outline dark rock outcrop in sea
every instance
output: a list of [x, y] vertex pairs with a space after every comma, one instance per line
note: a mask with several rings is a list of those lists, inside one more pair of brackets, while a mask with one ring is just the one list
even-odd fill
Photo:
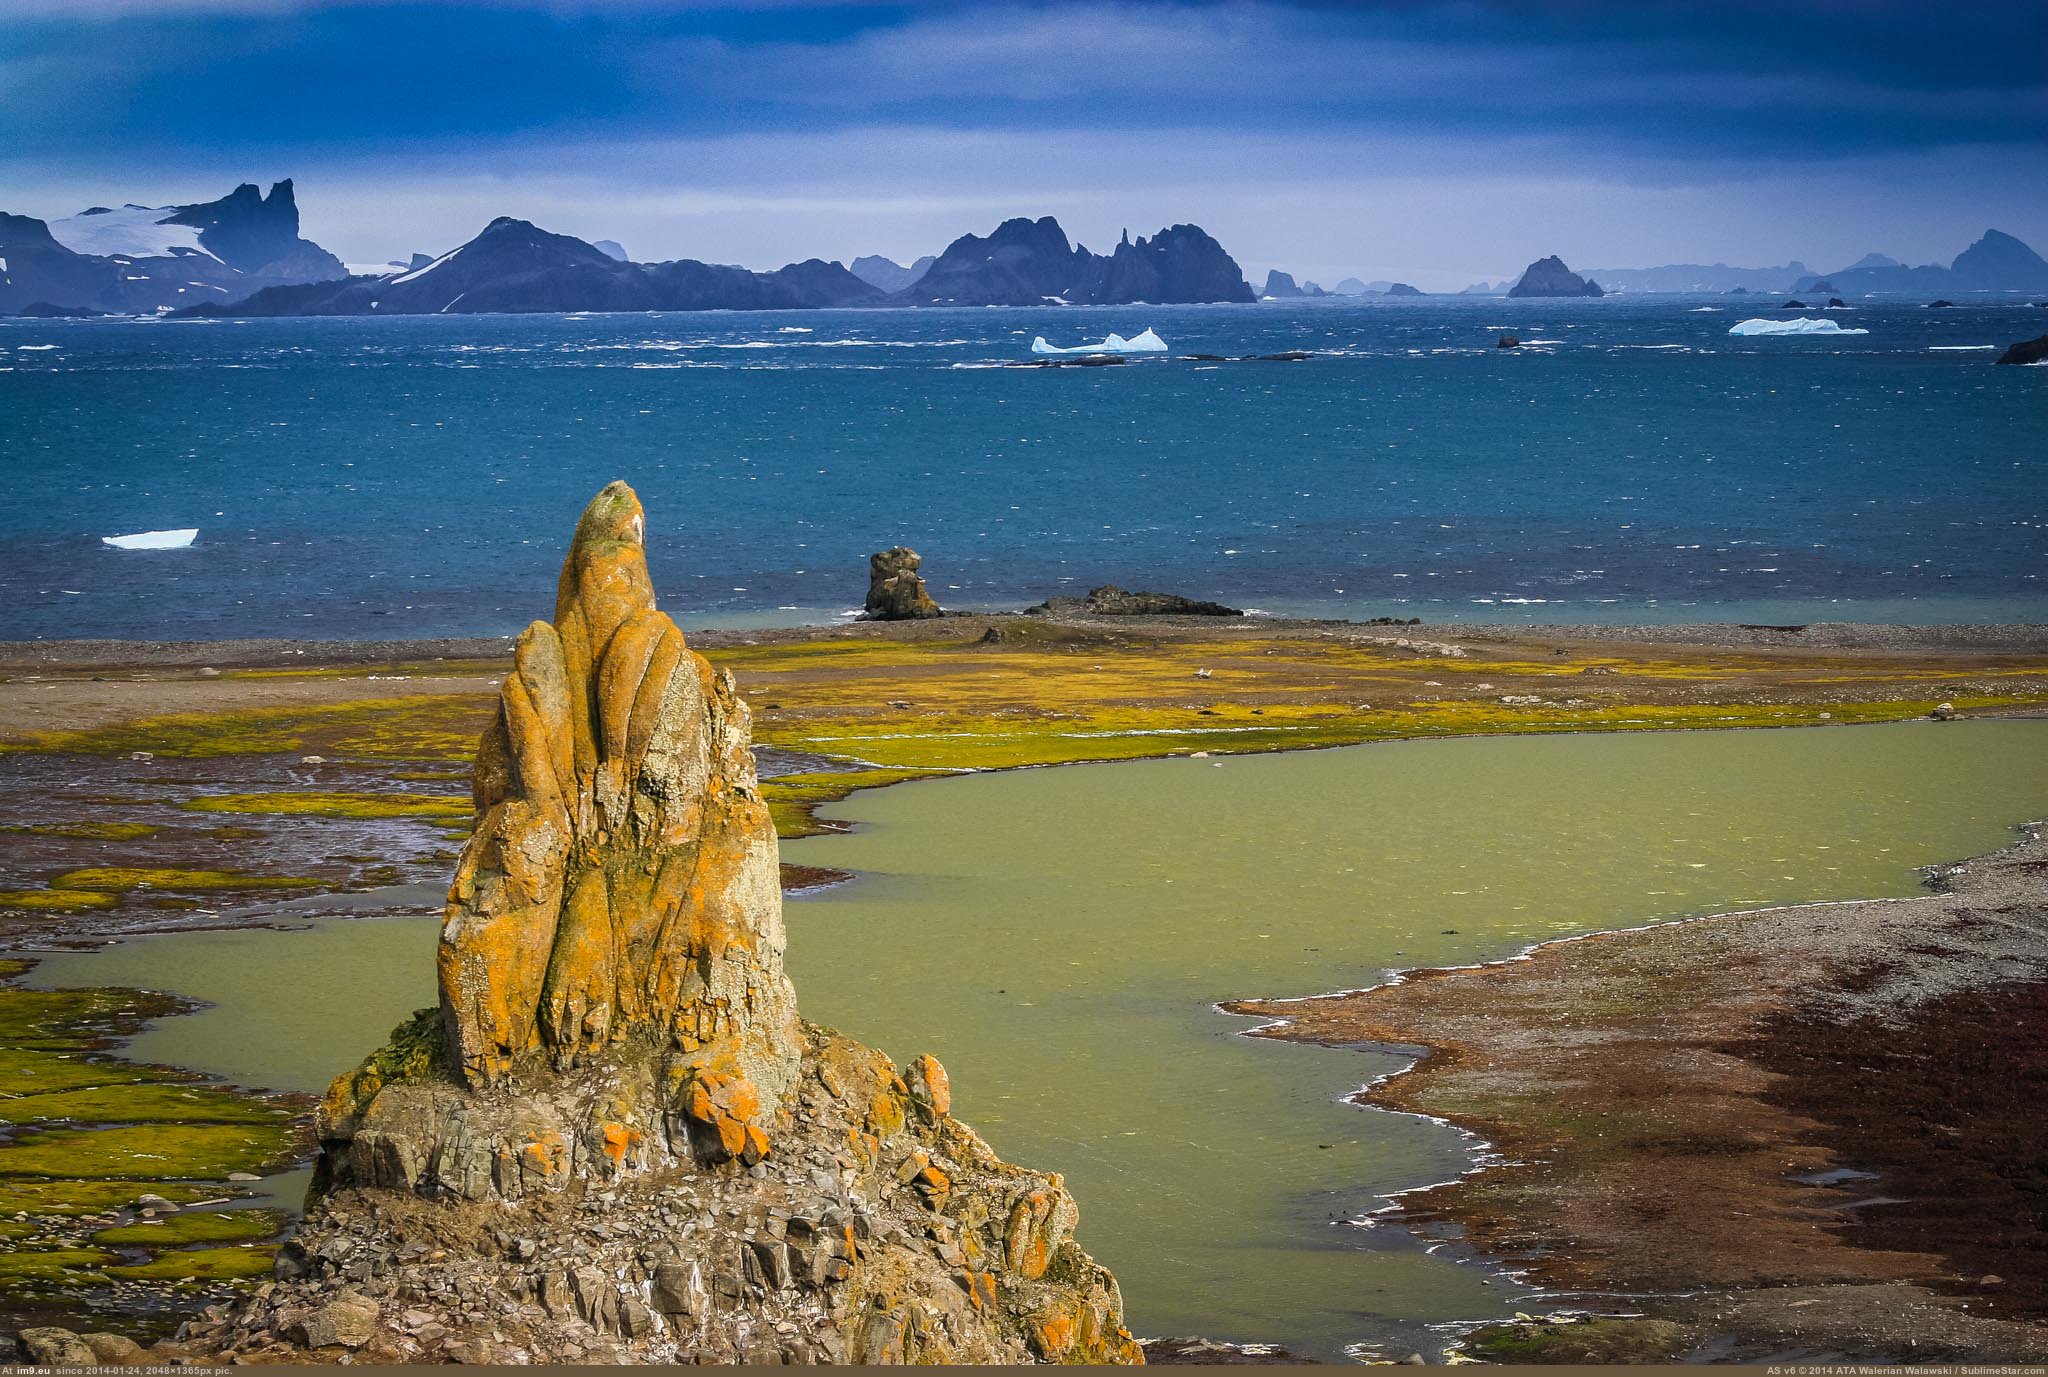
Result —
[[1325, 296], [1325, 292], [1311, 283], [1307, 288], [1297, 284], [1292, 275], [1277, 269], [1271, 269], [1268, 274], [1264, 285], [1258, 294], [1261, 299], [1285, 300]]
[[2048, 362], [2048, 334], [2032, 340], [2017, 342], [2008, 347], [1995, 362], [2005, 365], [2027, 365]]
[[335, 256], [302, 236], [292, 181], [275, 182], [267, 195], [247, 183], [217, 201], [165, 207], [97, 207], [54, 224], [22, 216], [0, 215], [0, 312], [17, 311], [35, 302], [100, 312], [144, 313], [236, 299], [264, 287], [342, 277], [346, 270]]
[[953, 242], [918, 282], [891, 297], [893, 304], [954, 306], [1224, 302], [1248, 302], [1255, 299], [1237, 264], [1219, 244], [1196, 225], [1177, 225], [1133, 242], [1126, 233], [1111, 255], [1098, 255], [1071, 243], [1053, 216], [1032, 220], [1020, 217], [1003, 222], [990, 236], [965, 235]]
[[240, 316], [449, 314], [732, 309], [750, 310], [861, 305], [879, 301], [882, 295], [837, 264], [812, 259], [767, 273], [689, 260], [646, 264], [622, 262], [581, 240], [545, 231], [526, 221], [500, 217], [470, 241], [423, 266], [382, 276], [270, 289], [227, 307], [206, 307], [182, 314]]
[[1130, 592], [1109, 583], [1091, 590], [1085, 598], [1055, 597], [1027, 609], [1024, 615], [1158, 616], [1242, 617], [1245, 612], [1215, 602], [1190, 599], [1180, 595], [1145, 591]]
[[922, 556], [902, 545], [874, 553], [870, 558], [870, 581], [862, 614], [865, 620], [910, 620], [936, 618], [945, 614], [930, 596], [918, 571]]
[[[1139, 1362], [1114, 1279], [1072, 1241], [1077, 1209], [1058, 1176], [1009, 1165], [953, 1116], [947, 1072], [928, 1055], [905, 1065], [801, 1018], [786, 974], [776, 832], [757, 783], [747, 706], [656, 607], [643, 551], [644, 515], [632, 489], [615, 482], [584, 513], [561, 575], [554, 617], [523, 632], [475, 766], [476, 824], [450, 889], [438, 960], [441, 999], [327, 1091], [314, 1116], [321, 1153], [305, 1216], [270, 1281], [233, 1308], [213, 1308], [147, 1354], [148, 1361], [575, 1362]], [[38, 1337], [71, 1362], [78, 1352], [46, 1331]]]
[[1571, 272], [1558, 255], [1551, 255], [1533, 262], [1506, 295], [1512, 298], [1553, 297], [1600, 297], [1606, 294], [1597, 284]]

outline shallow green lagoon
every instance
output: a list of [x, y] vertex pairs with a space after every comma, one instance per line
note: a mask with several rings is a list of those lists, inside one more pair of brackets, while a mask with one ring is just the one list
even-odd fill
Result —
[[[790, 960], [805, 1012], [904, 1058], [930, 1050], [952, 1069], [956, 1109], [1012, 1159], [1065, 1172], [1083, 1206], [1082, 1241], [1119, 1275], [1135, 1330], [1285, 1342], [1326, 1357], [1358, 1339], [1425, 1348], [1428, 1323], [1498, 1314], [1526, 1302], [1501, 1277], [1423, 1250], [1403, 1230], [1345, 1227], [1394, 1192], [1462, 1171], [1466, 1144], [1444, 1126], [1343, 1104], [1359, 1083], [1403, 1064], [1392, 1056], [1248, 1040], [1212, 1003], [1235, 996], [1308, 994], [1375, 983], [1394, 967], [1496, 958], [1542, 937], [1758, 905], [1915, 892], [1917, 867], [1999, 847], [2019, 821], [2048, 814], [2048, 722], [1984, 722], [1779, 731], [1432, 741], [1231, 760], [1169, 760], [964, 777], [858, 795], [836, 811], [862, 828], [785, 846], [786, 860], [860, 871], [859, 882], [789, 905]], [[136, 1040], [135, 1054], [209, 1070], [245, 1083], [317, 1090], [432, 994], [431, 920], [326, 921], [307, 931], [183, 934], [50, 961], [36, 974], [48, 984], [137, 984], [198, 995], [219, 1007], [165, 1022]]]

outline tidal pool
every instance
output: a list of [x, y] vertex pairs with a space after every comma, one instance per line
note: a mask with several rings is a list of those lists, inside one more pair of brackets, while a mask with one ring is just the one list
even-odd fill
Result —
[[[2048, 814], [2048, 722], [2002, 722], [1408, 742], [1287, 755], [1136, 762], [961, 777], [860, 794], [829, 811], [858, 830], [785, 845], [785, 860], [859, 872], [857, 882], [788, 904], [790, 963], [805, 1014], [907, 1058], [929, 1050], [951, 1069], [957, 1110], [1010, 1159], [1065, 1172], [1082, 1207], [1081, 1241], [1119, 1276], [1134, 1331], [1282, 1342], [1324, 1358], [1360, 1341], [1428, 1351], [1431, 1324], [1491, 1317], [1531, 1302], [1495, 1271], [1425, 1248], [1404, 1230], [1351, 1225], [1396, 1192], [1450, 1177], [1469, 1165], [1468, 1143], [1445, 1126], [1345, 1104], [1360, 1083], [1405, 1064], [1393, 1055], [1255, 1041], [1211, 1006], [1229, 997], [1305, 995], [1374, 984], [1398, 968], [1496, 959], [1550, 936], [1765, 905], [1916, 892], [1915, 868], [2003, 846], [2017, 823]], [[367, 1051], [409, 1010], [432, 1002], [432, 920], [322, 921], [309, 930], [199, 933], [134, 939], [96, 954], [52, 957], [36, 974], [43, 983], [140, 985], [194, 995], [217, 1007], [160, 1023], [134, 1041], [133, 1055], [207, 1070], [245, 1084], [314, 1090]]]

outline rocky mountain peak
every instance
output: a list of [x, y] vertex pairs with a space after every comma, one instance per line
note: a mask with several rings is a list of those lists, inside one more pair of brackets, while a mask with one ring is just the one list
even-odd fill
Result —
[[1597, 284], [1571, 271], [1558, 255], [1550, 255], [1533, 262], [1506, 295], [1514, 298], [1576, 296], [1583, 297], [1600, 297], [1606, 294]]

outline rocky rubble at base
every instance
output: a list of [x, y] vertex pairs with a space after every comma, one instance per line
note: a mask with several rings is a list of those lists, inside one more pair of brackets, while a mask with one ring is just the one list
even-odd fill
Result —
[[322, 1196], [282, 1256], [278, 1276], [236, 1309], [216, 1307], [135, 1361], [289, 1361], [561, 1363], [1066, 1362], [1141, 1361], [1121, 1322], [1117, 1284], [1071, 1240], [1077, 1209], [1058, 1177], [1003, 1164], [972, 1130], [951, 1117], [945, 1071], [927, 1057], [900, 1073], [881, 1054], [807, 1024], [800, 1082], [773, 1128], [771, 1154], [749, 1166], [738, 1156], [709, 1167], [682, 1153], [641, 1174], [567, 1174], [562, 1188], [463, 1200], [440, 1175], [463, 1176], [457, 1157], [424, 1167], [414, 1190], [348, 1185]]

